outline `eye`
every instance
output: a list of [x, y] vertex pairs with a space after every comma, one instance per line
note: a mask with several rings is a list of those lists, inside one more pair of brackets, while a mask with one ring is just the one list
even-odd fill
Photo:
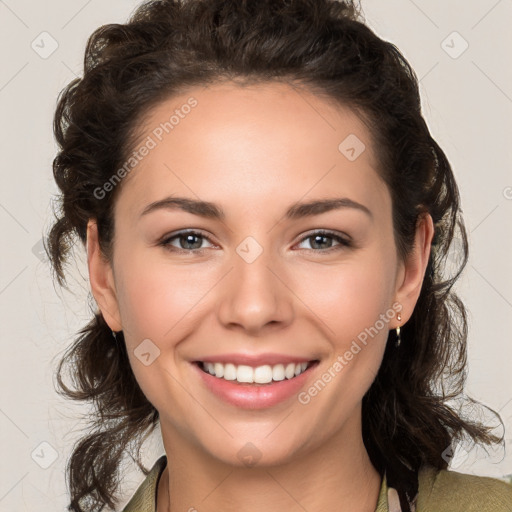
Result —
[[[159, 244], [168, 250], [173, 252], [184, 253], [196, 253], [201, 254], [206, 248], [201, 245], [206, 240], [215, 246], [206, 235], [198, 231], [189, 230], [174, 234], [163, 239]], [[306, 250], [316, 252], [329, 252], [352, 246], [350, 241], [334, 232], [323, 230], [319, 230], [309, 234], [301, 239], [300, 243], [311, 240], [310, 248], [305, 248]], [[332, 245], [332, 241], [336, 241], [338, 245]], [[177, 242], [179, 246], [173, 245]]]
[[[317, 252], [329, 252], [332, 250], [338, 250], [344, 247], [349, 247], [352, 245], [349, 240], [333, 232], [322, 230], [318, 230], [302, 238], [301, 243], [308, 240], [312, 240], [311, 247], [310, 249], [306, 248], [306, 250]], [[338, 246], [333, 246], [331, 241], [329, 245], [329, 239], [338, 242]]]
[[[184, 231], [165, 238], [158, 244], [171, 251], [186, 253], [201, 253], [205, 248], [201, 247], [203, 241], [206, 240], [211, 242], [209, 238], [201, 232], [189, 230], [190, 231]], [[177, 241], [180, 247], [177, 247], [170, 242]]]

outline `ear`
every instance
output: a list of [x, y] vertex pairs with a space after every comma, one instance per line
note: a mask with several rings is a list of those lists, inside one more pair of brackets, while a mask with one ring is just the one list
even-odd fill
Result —
[[400, 268], [397, 274], [396, 291], [395, 293], [396, 299], [402, 306], [401, 315], [401, 322], [397, 323], [395, 327], [405, 324], [411, 316], [420, 294], [430, 254], [432, 241], [434, 233], [434, 228], [432, 218], [430, 214], [426, 213], [420, 216], [417, 223], [415, 236], [414, 247], [404, 262], [400, 262]]
[[90, 219], [87, 226], [87, 253], [89, 277], [92, 293], [99, 307], [105, 321], [113, 331], [117, 331], [122, 330], [115, 285], [111, 263], [107, 261], [101, 253], [98, 238], [98, 233], [96, 220]]

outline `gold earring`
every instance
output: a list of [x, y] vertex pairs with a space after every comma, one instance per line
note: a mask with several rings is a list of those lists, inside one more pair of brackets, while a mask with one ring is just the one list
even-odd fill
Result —
[[[396, 328], [397, 342], [396, 340], [395, 346], [398, 347], [399, 347], [401, 343], [400, 326], [399, 324]], [[401, 320], [401, 314], [399, 313], [398, 312], [397, 317], [398, 322], [402, 321]]]

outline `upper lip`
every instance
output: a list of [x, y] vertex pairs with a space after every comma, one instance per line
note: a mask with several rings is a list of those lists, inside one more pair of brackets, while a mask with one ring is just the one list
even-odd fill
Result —
[[223, 363], [224, 364], [230, 363], [236, 365], [245, 365], [255, 367], [266, 365], [271, 365], [308, 362], [315, 360], [315, 358], [308, 358], [291, 355], [271, 353], [265, 353], [254, 355], [230, 353], [232, 354], [220, 354], [206, 357], [195, 360], [195, 362]]

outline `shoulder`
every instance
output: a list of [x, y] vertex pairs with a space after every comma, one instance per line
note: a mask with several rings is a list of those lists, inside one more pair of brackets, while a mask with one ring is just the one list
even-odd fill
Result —
[[418, 475], [419, 485], [419, 492], [417, 506], [417, 512], [440, 512], [444, 511], [455, 512], [512, 512], [512, 485], [498, 479], [461, 473], [449, 470], [439, 470], [431, 466], [423, 466], [420, 470]]
[[122, 512], [155, 512], [156, 504], [156, 493], [159, 479], [166, 465], [167, 461], [166, 456], [162, 455], [154, 464], [150, 471], [124, 508]]

